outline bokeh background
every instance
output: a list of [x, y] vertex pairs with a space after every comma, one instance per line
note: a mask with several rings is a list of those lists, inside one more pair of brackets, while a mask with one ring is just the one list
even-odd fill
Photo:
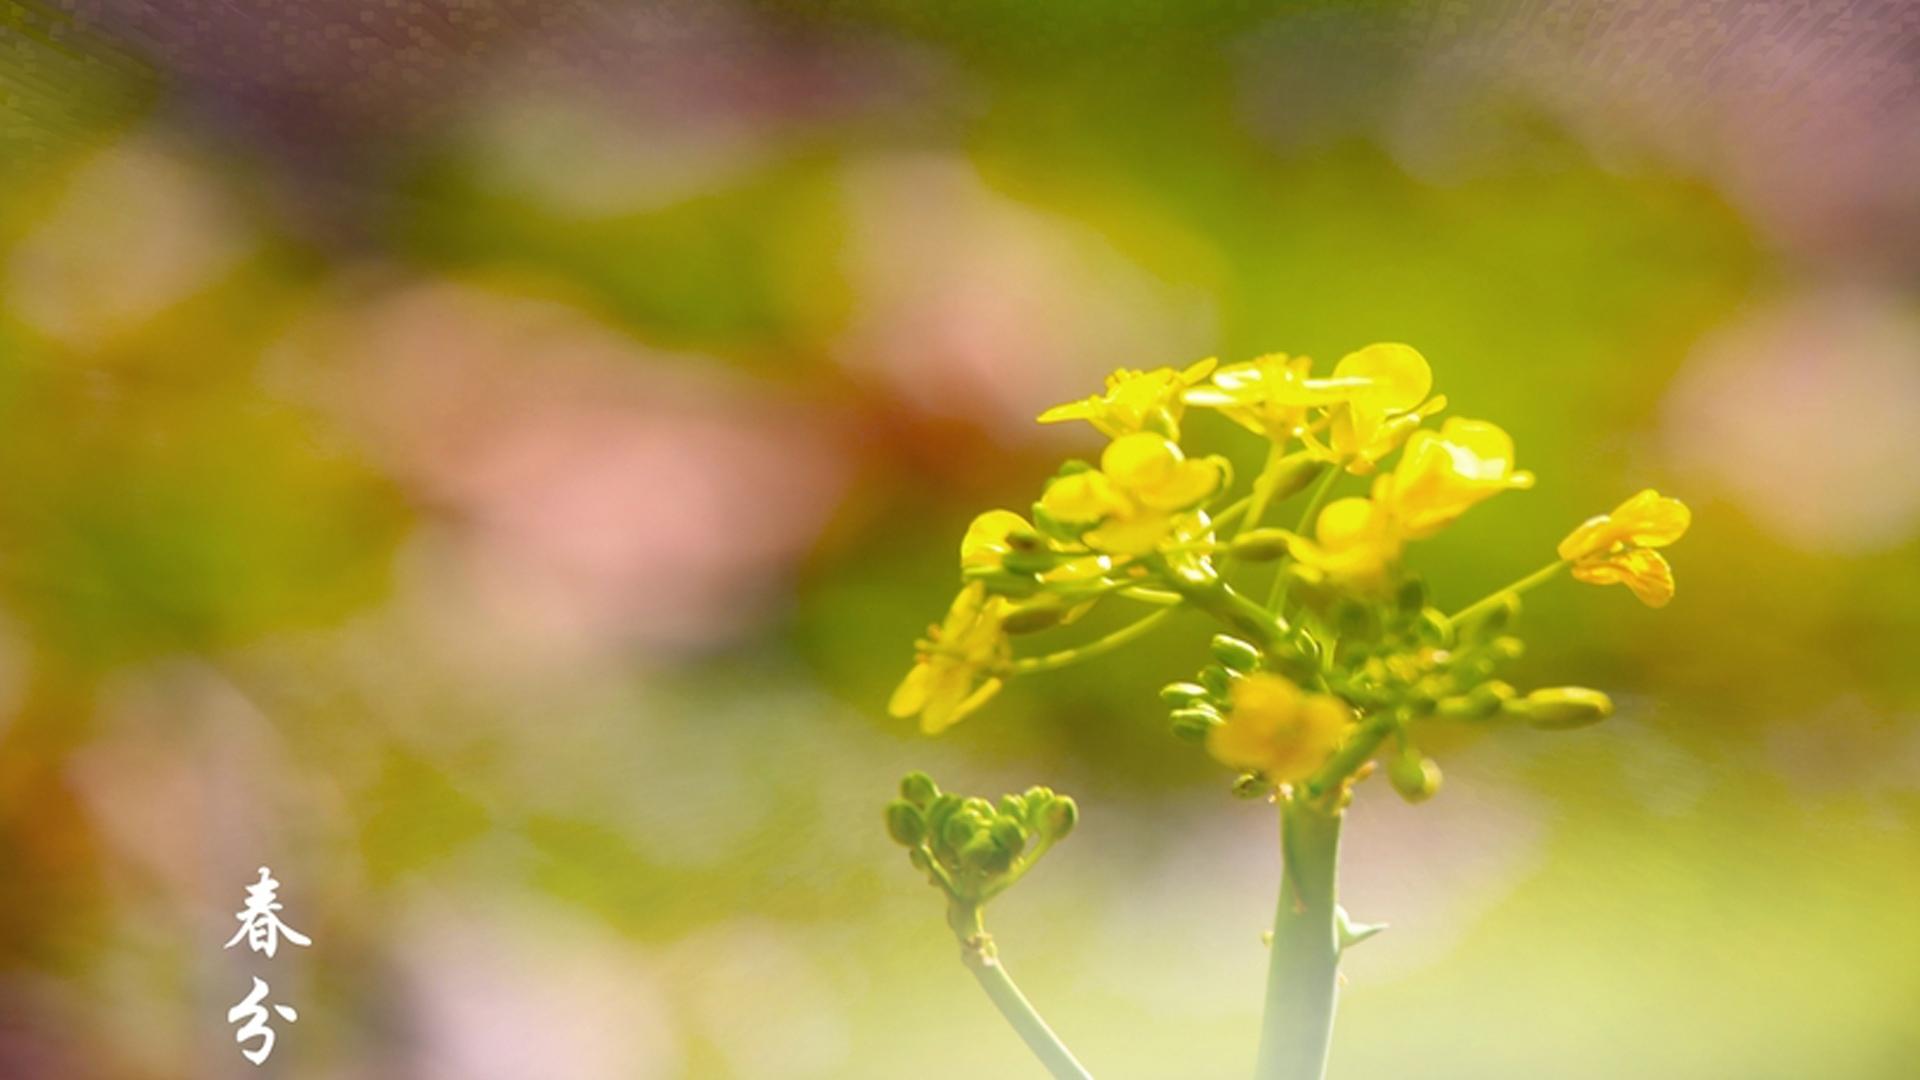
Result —
[[[1345, 861], [1347, 906], [1395, 928], [1352, 956], [1333, 1058], [1337, 1077], [1911, 1077], [1920, 1067], [1920, 146], [1920, 9], [1896, 0], [1735, 4], [750, 1], [0, 2], [0, 1073], [10, 1077], [1016, 1077], [1036, 1070], [955, 961], [936, 898], [883, 836], [877, 809], [909, 767], [978, 791], [1046, 783], [1080, 797], [1083, 829], [991, 914], [1012, 971], [1095, 1072], [1112, 1078], [1241, 1076], [1254, 1044], [1277, 852], [1269, 810], [1228, 797], [1227, 776], [1168, 734], [1153, 689], [1199, 662], [1203, 623], [1173, 625], [1113, 662], [1027, 680], [939, 741], [884, 716], [885, 697], [953, 586], [953, 545], [974, 511], [1027, 504], [1059, 458], [1096, 449], [1095, 435], [1030, 422], [1116, 368], [1409, 341], [1429, 356], [1456, 411], [1507, 425], [1540, 486], [1482, 507], [1414, 560], [1460, 604], [1538, 565], [1568, 526], [1649, 484], [1693, 504], [1671, 609], [1564, 582], [1530, 602], [1516, 683], [1592, 683], [1622, 703], [1609, 725], [1554, 737], [1509, 732], [1439, 748], [1448, 786], [1418, 810], [1369, 784], [1353, 813]], [[314, 945], [264, 962], [220, 949], [259, 864]], [[242, 1063], [223, 1017], [257, 973], [300, 1012], [263, 1070]], [[1192, 434], [1256, 464], [1237, 433], [1201, 423]]]

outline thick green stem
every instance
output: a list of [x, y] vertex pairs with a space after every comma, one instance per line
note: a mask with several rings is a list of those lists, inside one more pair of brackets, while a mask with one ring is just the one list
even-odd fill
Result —
[[1268, 983], [1256, 1076], [1259, 1080], [1322, 1080], [1325, 1072], [1338, 993], [1339, 923], [1336, 893], [1337, 856], [1342, 814], [1302, 795], [1282, 800], [1280, 805], [1283, 876], [1270, 947]]
[[980, 907], [956, 905], [949, 911], [949, 922], [960, 941], [962, 960], [1002, 1015], [1056, 1080], [1091, 1080], [1091, 1076], [1049, 1027], [1019, 989], [998, 959], [996, 945], [984, 929]]

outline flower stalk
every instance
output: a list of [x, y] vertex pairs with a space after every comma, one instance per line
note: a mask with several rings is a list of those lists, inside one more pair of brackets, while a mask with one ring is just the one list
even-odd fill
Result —
[[1047, 1024], [1021, 991], [1001, 962], [993, 939], [984, 929], [981, 906], [955, 904], [949, 913], [949, 921], [960, 944], [962, 961], [1007, 1022], [1056, 1080], [1091, 1080], [1091, 1075]]
[[1321, 1080], [1325, 1073], [1337, 1001], [1341, 944], [1336, 889], [1337, 860], [1343, 812], [1301, 794], [1280, 799], [1282, 880], [1271, 937], [1267, 989], [1256, 1071], [1257, 1080]]

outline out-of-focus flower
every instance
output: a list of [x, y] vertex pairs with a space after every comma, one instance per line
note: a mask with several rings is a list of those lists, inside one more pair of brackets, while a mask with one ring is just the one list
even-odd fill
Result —
[[877, 377], [908, 406], [926, 414], [981, 423], [1009, 440], [1034, 438], [1033, 416], [1049, 404], [1084, 392], [1093, 379], [1113, 368], [1115, 356], [1199, 356], [1213, 337], [1213, 301], [1198, 290], [1171, 286], [1119, 252], [1095, 228], [1009, 199], [984, 184], [972, 164], [960, 157], [926, 154], [881, 156], [857, 164], [846, 174], [848, 235], [844, 250], [853, 311], [836, 352], [848, 367]]
[[1611, 513], [1598, 515], [1581, 524], [1558, 545], [1558, 556], [1572, 564], [1573, 577], [1592, 584], [1625, 584], [1647, 606], [1662, 607], [1672, 599], [1676, 587], [1672, 571], [1664, 556], [1652, 549], [1668, 546], [1683, 536], [1690, 524], [1691, 513], [1683, 503], [1648, 488], [1625, 501]]
[[13, 249], [5, 264], [6, 307], [36, 330], [74, 347], [93, 348], [138, 328], [176, 304], [217, 282], [243, 259], [253, 243], [231, 201], [220, 190], [213, 174], [152, 137], [136, 137], [109, 148], [79, 167], [49, 212]]
[[1212, 756], [1232, 768], [1257, 771], [1274, 782], [1284, 783], [1304, 779], [1322, 765], [1342, 741], [1353, 718], [1352, 709], [1335, 696], [1307, 692], [1277, 673], [1257, 672], [1235, 682], [1230, 695], [1230, 708], [1223, 721], [1207, 733], [1206, 746]]
[[1099, 470], [1084, 469], [1058, 477], [1048, 486], [1040, 502], [1041, 509], [1055, 521], [1071, 526], [1088, 526], [1080, 538], [1090, 549], [1115, 555], [1141, 555], [1152, 551], [1182, 531], [1199, 505], [1222, 489], [1228, 480], [1226, 460], [1215, 456], [1188, 460], [1177, 444], [1153, 432], [1141, 432], [1114, 440], [1103, 453]]
[[1291, 554], [1300, 564], [1317, 572], [1336, 585], [1362, 590], [1374, 589], [1385, 582], [1389, 569], [1400, 557], [1404, 539], [1392, 516], [1378, 503], [1367, 498], [1351, 497], [1338, 500], [1323, 508], [1315, 523], [1315, 538], [1294, 537], [1290, 544]]
[[1531, 473], [1515, 470], [1513, 440], [1503, 429], [1489, 422], [1452, 417], [1439, 432], [1415, 430], [1393, 472], [1375, 481], [1373, 498], [1390, 512], [1406, 539], [1428, 538], [1459, 518], [1467, 509], [1503, 491], [1530, 488], [1535, 480]]
[[1177, 370], [1167, 367], [1146, 371], [1119, 369], [1107, 376], [1104, 393], [1050, 408], [1037, 417], [1041, 424], [1084, 419], [1112, 440], [1147, 430], [1178, 440], [1178, 424], [1185, 405], [1185, 393], [1212, 373], [1217, 361], [1210, 358]]
[[1920, 472], [1910, 465], [1920, 454], [1920, 373], [1920, 324], [1910, 299], [1890, 289], [1851, 287], [1802, 296], [1747, 315], [1705, 337], [1674, 379], [1662, 405], [1665, 449], [1692, 489], [1732, 498], [1760, 527], [1805, 551], [1853, 555], [1895, 549], [1920, 536]]
[[436, 510], [403, 579], [425, 599], [423, 610], [449, 624], [446, 640], [483, 647], [489, 664], [506, 655], [515, 663], [574, 660], [637, 647], [665, 653], [723, 643], [757, 625], [782, 579], [814, 542], [846, 481], [846, 457], [830, 415], [774, 385], [728, 372], [710, 360], [649, 350], [571, 306], [474, 286], [434, 283], [403, 288], [291, 338], [274, 377], [334, 407], [419, 504]]
[[918, 643], [917, 661], [889, 699], [889, 712], [898, 719], [919, 715], [921, 730], [934, 735], [959, 722], [994, 696], [1004, 683], [1000, 672], [1012, 658], [1003, 624], [1012, 607], [1004, 597], [987, 595], [984, 585], [975, 581], [959, 591], [942, 623], [929, 628], [929, 637]]
[[[398, 1010], [411, 1051], [391, 1069], [428, 1080], [505, 1080], [536, 1075], [664, 1077], [682, 1074], [686, 1061], [658, 959], [600, 924], [531, 900], [501, 900], [501, 888], [422, 893], [413, 899], [390, 935], [399, 963], [405, 1007]], [[478, 906], [469, 892], [487, 897]]]

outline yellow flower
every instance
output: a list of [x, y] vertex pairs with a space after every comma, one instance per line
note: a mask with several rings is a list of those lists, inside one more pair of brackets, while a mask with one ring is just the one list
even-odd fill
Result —
[[1676, 589], [1671, 566], [1655, 548], [1668, 546], [1683, 536], [1692, 521], [1689, 509], [1681, 502], [1648, 488], [1625, 501], [1611, 513], [1589, 518], [1565, 538], [1558, 547], [1558, 555], [1571, 564], [1574, 578], [1592, 584], [1625, 584], [1645, 605], [1661, 608], [1671, 600]]
[[1034, 550], [1043, 545], [1035, 531], [1021, 514], [1006, 510], [993, 510], [978, 515], [970, 524], [960, 546], [960, 561], [962, 569], [1004, 569], [1007, 555]]
[[1214, 359], [1205, 359], [1180, 370], [1161, 368], [1150, 371], [1120, 369], [1107, 376], [1104, 393], [1048, 409], [1037, 418], [1042, 424], [1085, 419], [1102, 433], [1113, 439], [1144, 431], [1153, 431], [1177, 439], [1177, 426], [1183, 410], [1183, 397], [1188, 388], [1204, 380], [1217, 363]]
[[1310, 358], [1273, 354], [1248, 362], [1224, 366], [1215, 372], [1210, 383], [1186, 391], [1187, 404], [1217, 409], [1223, 416], [1258, 434], [1280, 441], [1295, 437], [1306, 431], [1309, 409], [1335, 405], [1371, 387], [1370, 381], [1358, 377], [1323, 379], [1310, 378]]
[[970, 524], [960, 546], [960, 563], [963, 574], [974, 571], [970, 576], [998, 571], [1019, 574], [1038, 574], [1043, 582], [1066, 586], [1097, 582], [1113, 568], [1112, 560], [1075, 545], [1062, 545], [1044, 538], [1021, 514], [1006, 510], [993, 510], [978, 515]]
[[919, 714], [921, 730], [934, 735], [958, 722], [989, 700], [1004, 685], [1000, 673], [1011, 660], [1011, 647], [1002, 626], [1012, 607], [1004, 597], [987, 595], [984, 584], [975, 581], [958, 593], [942, 623], [929, 628], [929, 637], [920, 643], [915, 664], [893, 693], [888, 706], [890, 714], [901, 719]]
[[1155, 433], [1142, 432], [1115, 439], [1103, 453], [1100, 468], [1057, 477], [1048, 487], [1038, 505], [1050, 518], [1070, 526], [1090, 526], [1080, 540], [1095, 551], [1124, 556], [1145, 554], [1193, 528], [1197, 508], [1226, 484], [1227, 472], [1224, 458], [1187, 459], [1175, 443]]
[[1306, 692], [1281, 675], [1257, 671], [1235, 682], [1230, 693], [1230, 710], [1223, 721], [1207, 733], [1207, 748], [1212, 756], [1229, 767], [1257, 771], [1276, 783], [1294, 782], [1312, 775], [1341, 744], [1353, 719], [1352, 709], [1336, 697]]
[[1531, 488], [1534, 479], [1531, 473], [1515, 470], [1512, 438], [1503, 430], [1489, 422], [1452, 418], [1439, 431], [1415, 430], [1393, 472], [1376, 480], [1372, 498], [1388, 510], [1406, 539], [1420, 539], [1432, 536], [1476, 504], [1504, 490]]
[[1433, 383], [1430, 365], [1418, 351], [1404, 344], [1378, 343], [1346, 355], [1334, 368], [1334, 381], [1356, 381], [1363, 385], [1330, 410], [1327, 456], [1356, 475], [1371, 473], [1379, 461], [1403, 444], [1425, 418], [1445, 408], [1445, 397], [1427, 398]]
[[1404, 543], [1399, 525], [1383, 507], [1368, 498], [1350, 497], [1334, 501], [1321, 511], [1315, 525], [1315, 538], [1294, 537], [1289, 545], [1291, 554], [1301, 564], [1316, 571], [1335, 584], [1363, 590], [1375, 589], [1384, 584], [1390, 568], [1399, 558]]

